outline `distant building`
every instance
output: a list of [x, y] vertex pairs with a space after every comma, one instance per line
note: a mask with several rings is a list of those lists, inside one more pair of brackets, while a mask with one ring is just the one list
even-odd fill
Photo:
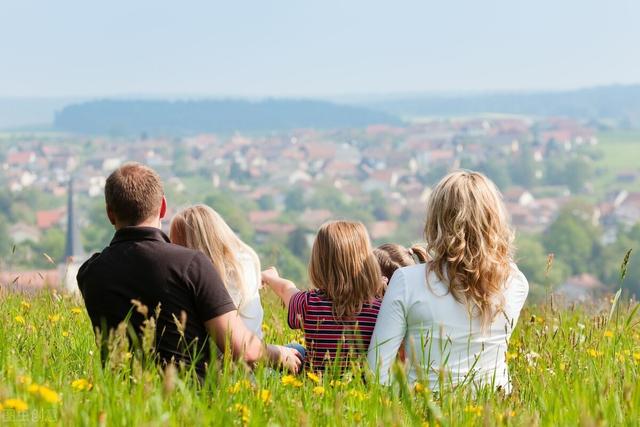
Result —
[[9, 231], [9, 236], [11, 240], [16, 244], [23, 243], [29, 241], [35, 243], [39, 242], [41, 235], [40, 230], [36, 227], [21, 222], [10, 226]]
[[582, 274], [570, 277], [556, 290], [555, 294], [562, 296], [566, 302], [578, 302], [589, 301], [605, 290], [605, 286], [594, 276], [589, 274]]
[[80, 234], [77, 223], [77, 213], [75, 209], [74, 181], [72, 177], [68, 184], [67, 219], [66, 242], [64, 257], [62, 262], [59, 267], [61, 281], [63, 288], [70, 292], [75, 293], [79, 291], [76, 277], [80, 267], [87, 258], [82, 246], [80, 239]]

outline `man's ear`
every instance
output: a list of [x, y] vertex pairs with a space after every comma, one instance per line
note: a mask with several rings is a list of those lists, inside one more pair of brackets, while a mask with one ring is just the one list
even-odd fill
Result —
[[116, 224], [116, 218], [114, 214], [109, 208], [110, 207], [106, 206], [106, 210], [107, 216], [111, 224], [115, 226]]
[[165, 196], [163, 196], [162, 199], [159, 215], [160, 219], [162, 219], [166, 216], [167, 206], [167, 202]]

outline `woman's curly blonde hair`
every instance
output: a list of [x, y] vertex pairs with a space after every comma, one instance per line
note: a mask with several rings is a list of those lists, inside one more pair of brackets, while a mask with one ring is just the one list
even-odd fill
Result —
[[434, 189], [429, 197], [425, 230], [427, 249], [431, 259], [427, 265], [428, 272], [433, 271], [439, 280], [448, 284], [449, 291], [458, 302], [466, 304], [472, 316], [478, 316], [485, 331], [504, 306], [503, 290], [510, 274], [513, 251], [513, 233], [508, 220], [502, 197], [494, 183], [481, 173], [470, 171], [456, 171], [443, 178]]

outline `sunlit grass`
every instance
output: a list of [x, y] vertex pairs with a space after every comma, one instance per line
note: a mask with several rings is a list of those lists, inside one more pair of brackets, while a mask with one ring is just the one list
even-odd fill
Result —
[[[224, 360], [214, 365], [203, 383], [173, 370], [142, 369], [139, 364], [130, 363], [126, 369], [115, 370], [102, 368], [89, 321], [80, 301], [73, 297], [46, 291], [33, 296], [0, 292], [0, 405], [0, 424], [21, 422], [69, 425], [342, 425], [561, 425], [636, 424], [640, 417], [640, 333], [633, 303], [621, 302], [612, 321], [608, 321], [612, 300], [602, 301], [596, 306], [557, 309], [550, 304], [524, 309], [507, 355], [513, 383], [512, 395], [482, 392], [474, 397], [469, 389], [464, 388], [433, 395], [425, 383], [411, 387], [399, 382], [389, 389], [373, 384], [366, 371], [356, 369], [340, 379], [313, 375], [288, 376], [259, 365], [253, 373], [246, 368]], [[285, 343], [300, 339], [300, 335], [285, 328], [284, 309], [266, 294], [266, 338], [272, 342]]]

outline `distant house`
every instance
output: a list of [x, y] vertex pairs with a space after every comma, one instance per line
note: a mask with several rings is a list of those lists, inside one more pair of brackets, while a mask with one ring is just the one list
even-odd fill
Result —
[[397, 229], [398, 225], [396, 221], [378, 221], [373, 223], [369, 227], [369, 233], [372, 239], [376, 240], [380, 239], [387, 238], [393, 235]]
[[27, 165], [31, 164], [35, 162], [37, 157], [34, 151], [20, 151], [16, 152], [9, 153], [7, 157], [6, 162], [9, 167], [23, 167]]
[[253, 211], [249, 212], [249, 221], [253, 224], [263, 224], [275, 221], [280, 216], [280, 212], [276, 210], [268, 210], [264, 211]]
[[640, 192], [632, 192], [628, 193], [625, 191], [618, 196], [614, 202], [615, 206], [614, 216], [617, 222], [630, 226], [638, 222], [640, 218]]
[[507, 203], [513, 203], [517, 204], [521, 206], [528, 206], [535, 202], [534, 196], [527, 190], [523, 188], [517, 187], [513, 187], [503, 193], [504, 198]]
[[616, 175], [616, 181], [622, 183], [632, 183], [637, 181], [640, 176], [640, 172], [632, 171], [622, 171]]
[[325, 222], [331, 219], [333, 214], [330, 210], [324, 209], [306, 209], [300, 216], [299, 221], [301, 224], [312, 230], [316, 230], [318, 228]]
[[14, 243], [17, 244], [23, 243], [29, 241], [36, 243], [40, 240], [41, 234], [40, 230], [37, 227], [25, 224], [26, 223], [19, 223], [12, 225], [9, 229], [9, 236]]
[[270, 236], [286, 236], [293, 232], [296, 228], [296, 226], [292, 224], [266, 223], [262, 223], [254, 225], [256, 236], [256, 240], [258, 243], [262, 243], [266, 241]]
[[584, 273], [582, 274], [570, 277], [555, 291], [556, 294], [562, 296], [564, 300], [568, 302], [581, 301], [587, 301], [592, 299], [605, 290], [605, 286], [593, 275]]
[[66, 212], [66, 208], [57, 208], [59, 209], [38, 211], [36, 214], [36, 223], [38, 228], [42, 230], [50, 228], [59, 225], [63, 224], [65, 218]]

